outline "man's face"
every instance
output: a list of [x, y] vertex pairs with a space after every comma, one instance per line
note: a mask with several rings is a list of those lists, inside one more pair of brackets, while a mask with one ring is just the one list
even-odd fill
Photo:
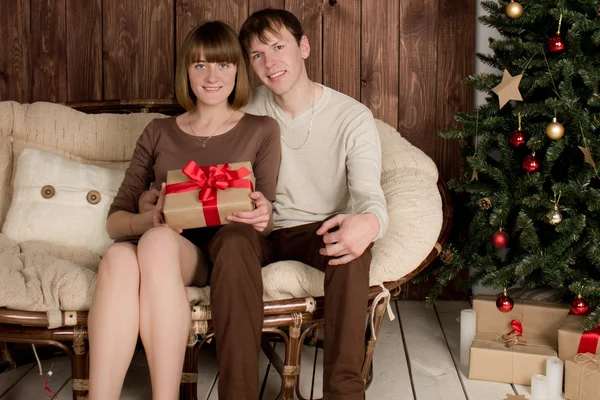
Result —
[[305, 66], [304, 61], [308, 56], [310, 52], [310, 47], [306, 36], [302, 37], [300, 45], [299, 46], [292, 34], [285, 28], [281, 28], [276, 36], [266, 31], [266, 43], [261, 42], [257, 37], [253, 39], [248, 50], [251, 65], [259, 78], [275, 95], [284, 95], [293, 87], [305, 71]]

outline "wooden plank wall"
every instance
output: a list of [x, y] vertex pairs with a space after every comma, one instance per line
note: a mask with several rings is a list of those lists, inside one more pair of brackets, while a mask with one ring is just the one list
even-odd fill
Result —
[[[123, 99], [173, 98], [176, 53], [187, 32], [200, 21], [207, 19], [221, 19], [238, 29], [250, 13], [269, 6], [288, 9], [300, 19], [311, 44], [311, 54], [307, 62], [308, 73], [313, 80], [345, 93], [367, 105], [377, 117], [398, 129], [403, 136], [434, 159], [444, 180], [460, 174], [460, 153], [457, 143], [443, 140], [437, 134], [437, 130], [450, 126], [455, 112], [473, 109], [474, 103], [473, 91], [461, 83], [462, 78], [474, 72], [476, 0], [143, 0], [0, 0], [0, 100], [68, 102]], [[405, 285], [403, 298], [424, 298], [431, 283], [418, 285]], [[252, 72], [255, 85], [258, 81]]]
[[345, 93], [366, 104], [376, 116], [398, 129], [402, 135], [433, 158], [445, 179], [459, 175], [460, 170], [458, 144], [445, 141], [437, 136], [437, 130], [453, 124], [452, 113], [473, 108], [473, 92], [461, 84], [461, 79], [474, 71], [476, 0], [144, 0], [0, 0], [0, 100], [62, 102], [146, 98], [174, 98], [175, 55], [186, 33], [203, 19], [222, 19], [238, 29], [250, 13], [268, 6], [285, 8], [296, 14], [303, 23], [311, 44], [311, 54], [306, 65], [312, 79]]

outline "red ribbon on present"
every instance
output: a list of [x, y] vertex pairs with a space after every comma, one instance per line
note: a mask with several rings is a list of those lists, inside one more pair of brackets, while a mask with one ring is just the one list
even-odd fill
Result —
[[189, 161], [181, 172], [188, 177], [191, 181], [171, 184], [166, 185], [166, 194], [171, 194], [182, 193], [199, 189], [198, 201], [202, 203], [202, 209], [206, 222], [206, 226], [217, 226], [221, 224], [217, 204], [217, 190], [223, 190], [229, 188], [244, 188], [253, 190], [253, 185], [251, 181], [244, 178], [252, 173], [247, 168], [243, 167], [236, 170], [231, 170], [229, 163], [207, 166], [199, 166], [193, 161]]
[[518, 319], [517, 321], [516, 319], [511, 321], [511, 326], [513, 329], [510, 333], [509, 331], [509, 335], [514, 333], [515, 334], [518, 336], [522, 336], [523, 334], [523, 328], [522, 324]]
[[592, 330], [590, 330], [583, 332], [578, 349], [578, 353], [590, 353], [595, 354], [597, 350], [598, 344], [600, 340], [600, 325]]
[[515, 319], [511, 321], [511, 327], [514, 329], [507, 334], [502, 335], [502, 340], [507, 348], [511, 348], [516, 345], [523, 345], [527, 343], [526, 341], [522, 339], [523, 331], [523, 326], [520, 321]]

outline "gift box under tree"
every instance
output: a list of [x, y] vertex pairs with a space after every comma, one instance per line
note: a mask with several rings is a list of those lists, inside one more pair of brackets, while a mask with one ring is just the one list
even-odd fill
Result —
[[565, 362], [565, 398], [569, 400], [598, 400], [600, 397], [600, 355], [588, 353], [581, 353], [570, 359]]
[[[564, 361], [573, 360], [577, 354], [582, 353], [600, 354], [600, 326], [588, 331], [584, 331], [583, 327], [586, 317], [574, 315], [569, 315], [565, 320], [563, 324], [558, 331], [558, 350], [559, 358]], [[598, 397], [600, 398], [600, 393]]]
[[557, 356], [558, 342], [557, 333], [559, 328], [563, 323], [569, 312], [569, 306], [556, 303], [526, 300], [515, 300], [513, 309], [505, 314], [497, 310], [495, 296], [476, 296], [473, 302], [473, 309], [477, 312], [476, 335], [470, 350], [469, 378], [482, 380], [529, 385], [533, 374], [545, 374], [546, 359], [553, 356]]
[[226, 218], [236, 211], [250, 211], [254, 210], [254, 204], [249, 195], [254, 189], [255, 180], [250, 162], [228, 163], [210, 166], [199, 166], [191, 161], [181, 170], [168, 171], [167, 178], [166, 195], [163, 210], [165, 221], [172, 229], [184, 229], [223, 225], [230, 223]]

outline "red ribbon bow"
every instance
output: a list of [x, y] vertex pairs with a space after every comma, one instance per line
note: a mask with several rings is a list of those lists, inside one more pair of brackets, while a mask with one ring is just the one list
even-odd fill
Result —
[[593, 329], [583, 332], [578, 349], [578, 353], [590, 353], [595, 354], [597, 350], [598, 344], [600, 340], [600, 325]]
[[191, 181], [171, 184], [166, 186], [166, 194], [171, 194], [182, 193], [199, 189], [198, 201], [202, 203], [202, 207], [206, 222], [206, 226], [217, 226], [221, 224], [217, 206], [217, 190], [223, 190], [229, 188], [244, 188], [253, 190], [253, 185], [251, 181], [244, 178], [252, 173], [247, 168], [243, 167], [236, 170], [231, 170], [229, 163], [207, 166], [199, 166], [193, 161], [189, 161], [181, 172], [188, 177]]
[[523, 334], [523, 327], [522, 323], [518, 320], [517, 321], [516, 319], [511, 321], [511, 326], [513, 329], [510, 333], [509, 331], [509, 335], [514, 334], [517, 336], [522, 336]]

